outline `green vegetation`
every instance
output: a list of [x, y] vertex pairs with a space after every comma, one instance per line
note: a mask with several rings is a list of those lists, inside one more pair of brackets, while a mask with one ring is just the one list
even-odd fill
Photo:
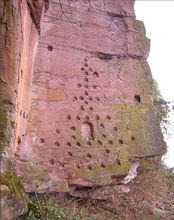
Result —
[[95, 201], [91, 202], [93, 201], [89, 199], [88, 200], [75, 198], [66, 198], [63, 203], [52, 200], [46, 192], [45, 194], [41, 195], [38, 200], [35, 196], [29, 200], [28, 207], [28, 212], [23, 216], [17, 219], [20, 220], [73, 220], [108, 220], [106, 219], [115, 220], [121, 220], [118, 215], [113, 212], [113, 213], [102, 208], [100, 204]]
[[163, 98], [160, 91], [157, 83], [156, 80], [153, 80], [153, 85], [154, 99], [154, 103], [156, 110], [157, 116], [160, 121], [163, 128], [166, 133], [167, 133], [167, 129], [169, 122], [168, 118], [169, 108], [169, 103], [163, 99]]
[[160, 220], [160, 216], [157, 214], [152, 214], [154, 215], [150, 216], [150, 218], [146, 216], [143, 216], [141, 220]]
[[24, 216], [23, 215], [23, 219], [30, 220], [38, 220], [42, 219], [47, 220], [56, 220], [54, 219], [61, 220], [92, 220], [93, 218], [88, 217], [87, 213], [86, 213], [85, 209], [81, 209], [80, 211], [71, 211], [67, 208], [60, 205], [59, 206], [50, 202], [49, 200], [45, 200], [39, 201], [43, 204], [39, 205], [38, 203], [31, 200], [29, 204], [29, 209], [28, 213]]
[[14, 174], [11, 172], [7, 171], [2, 174], [1, 173], [0, 184], [2, 185], [6, 185], [9, 189], [11, 193], [12, 196], [16, 198], [26, 199], [27, 197], [27, 195], [25, 193], [23, 186], [22, 186], [20, 178], [18, 177]]

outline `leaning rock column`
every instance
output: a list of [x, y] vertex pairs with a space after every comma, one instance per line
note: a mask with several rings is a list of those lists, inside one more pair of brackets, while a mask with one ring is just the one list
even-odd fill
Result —
[[[47, 7], [48, 2], [43, 0], [39, 2], [35, 0], [34, 1], [26, 0], [19, 1], [11, 0], [1, 0], [0, 3], [0, 144], [1, 152], [6, 152], [7, 155], [3, 154], [3, 159], [11, 155], [12, 157], [16, 149], [16, 143], [20, 141], [21, 130], [25, 130], [25, 122], [21, 121], [22, 115], [20, 109], [22, 106], [26, 106], [28, 112], [29, 111], [30, 105], [30, 92], [32, 85], [32, 74], [37, 41], [40, 31], [40, 20], [46, 5]], [[5, 164], [3, 163], [2, 169]]]
[[36, 51], [37, 42], [40, 32], [40, 19], [48, 3], [47, 1], [43, 0], [39, 1], [35, 0], [1, 0], [0, 3], [0, 135], [1, 167], [2, 176], [0, 181], [1, 187], [1, 198], [0, 205], [1, 207], [0, 218], [8, 220], [13, 219], [20, 215], [24, 214], [27, 210], [27, 206], [23, 191], [19, 181], [15, 174], [15, 162], [14, 153], [22, 135], [25, 133], [25, 126], [27, 118], [23, 109], [28, 112], [30, 108], [30, 97], [32, 85], [32, 80], [34, 60]]

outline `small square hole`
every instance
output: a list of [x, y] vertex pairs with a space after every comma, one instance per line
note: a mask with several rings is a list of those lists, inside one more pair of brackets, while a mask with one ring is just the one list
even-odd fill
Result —
[[53, 49], [53, 47], [49, 45], [48, 45], [47, 49], [48, 47], [48, 51], [52, 51]]

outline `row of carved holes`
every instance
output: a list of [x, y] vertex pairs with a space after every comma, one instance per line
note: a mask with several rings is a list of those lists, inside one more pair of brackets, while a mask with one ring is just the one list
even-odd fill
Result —
[[[105, 128], [104, 124], [101, 123], [99, 126], [102, 128]], [[115, 127], [113, 129], [114, 132], [118, 131], [118, 129], [119, 128]], [[71, 130], [76, 130], [76, 128], [77, 127], [73, 126], [72, 125]], [[59, 129], [58, 129], [56, 129], [56, 133], [58, 133], [59, 135], [60, 131]], [[78, 115], [76, 118], [80, 120], [80, 117]], [[79, 118], [77, 118], [77, 117], [78, 117]]]
[[[117, 126], [116, 128], [115, 126], [113, 129], [114, 132], [117, 132], [118, 130]], [[76, 130], [76, 128], [77, 127], [73, 126], [72, 125], [71, 130]], [[102, 124], [98, 125], [102, 128], [105, 128], [104, 124]], [[56, 129], [56, 133], [58, 133], [59, 135], [60, 131], [59, 129], [58, 129]], [[133, 136], [132, 135], [131, 140], [135, 140], [135, 137]], [[106, 135], [104, 134], [101, 135], [103, 136], [101, 137], [106, 138]], [[73, 139], [76, 139], [75, 136], [72, 136]], [[81, 118], [78, 116], [76, 116], [80, 118], [77, 119], [79, 119]]]
[[[88, 165], [87, 167], [87, 171], [88, 170], [92, 171], [93, 170], [92, 166]], [[120, 166], [121, 164], [120, 160], [117, 159], [115, 162], [116, 164]], [[101, 163], [100, 166], [102, 168], [106, 168], [106, 165], [103, 163]], [[81, 168], [78, 164], [77, 167], [79, 170]]]
[[[83, 86], [84, 88], [89, 89], [89, 87], [92, 87], [93, 89], [97, 89], [98, 86], [94, 84], [91, 86], [87, 85], [77, 84], [77, 87], [80, 88]], [[83, 80], [86, 81], [86, 78]]]
[[[122, 139], [119, 139], [118, 141], [119, 145], [123, 145], [124, 143]], [[97, 140], [97, 142], [99, 145], [103, 145], [102, 141], [101, 140]], [[60, 146], [60, 144], [57, 140], [55, 143], [55, 146]], [[45, 142], [43, 138], [40, 138], [40, 143], [44, 143]], [[109, 145], [113, 145], [113, 143], [110, 139], [108, 142]], [[87, 143], [88, 146], [92, 146], [92, 144], [89, 140]], [[68, 146], [72, 146], [71, 142], [67, 142], [66, 145]], [[79, 142], [74, 143], [78, 146], [81, 146], [81, 143]], [[132, 141], [135, 141], [135, 137], [133, 135], [131, 138]], [[104, 138], [107, 138], [105, 134], [102, 134], [103, 139]], [[74, 136], [70, 137], [75, 140], [76, 140], [76, 137]]]
[[[134, 103], [139, 104], [141, 101], [141, 97], [139, 95], [135, 95], [134, 98]], [[79, 100], [83, 101], [85, 98], [82, 96], [81, 96], [78, 98], [75, 96], [73, 97], [73, 101], [77, 101], [79, 98]], [[93, 101], [93, 98], [90, 96], [88, 97], [89, 101]], [[88, 96], [89, 95], [87, 91], [85, 91], [84, 94], [86, 96]], [[99, 101], [100, 101], [100, 98], [99, 97], [95, 97], [96, 100]], [[95, 86], [94, 84], [93, 87], [97, 88], [96, 84]]]
[[21, 109], [20, 111], [20, 116], [24, 118], [24, 119], [28, 119], [28, 113], [27, 115], [24, 111], [23, 114]]
[[[96, 121], [100, 120], [100, 119], [99, 115], [95, 115], [95, 120], [98, 120]], [[69, 115], [68, 114], [66, 118], [68, 119], [66, 120], [70, 120], [73, 118]], [[111, 118], [108, 114], [106, 117], [107, 120], [111, 120]], [[80, 116], [76, 116], [76, 120], [80, 120], [81, 119]], [[84, 116], [86, 117], [83, 119], [88, 120], [90, 119], [89, 116]], [[93, 111], [94, 110], [93, 107], [90, 107], [90, 110]], [[80, 110], [81, 108], [81, 110], [85, 108], [82, 106], [81, 106]], [[72, 130], [75, 130], [73, 128], [72, 126]]]
[[[81, 95], [78, 99], [75, 95], [73, 98], [73, 101], [77, 101], [79, 99], [81, 101], [85, 100], [86, 99], [82, 96]], [[88, 98], [89, 101], [93, 101], [93, 99], [90, 95]], [[99, 97], [95, 97], [96, 101], [100, 101], [100, 98]], [[88, 92], [86, 90], [84, 94], [87, 96], [88, 96]]]
[[[120, 145], [123, 145], [124, 143], [122, 139], [119, 139], [118, 142]], [[101, 140], [97, 140], [97, 142], [99, 145], [103, 145], [103, 142]], [[113, 145], [113, 141], [109, 140], [108, 143], [109, 145]], [[87, 143], [88, 146], [92, 146], [92, 144], [89, 140]], [[81, 143], [80, 142], [76, 142], [77, 147], [78, 146], [81, 146]], [[69, 142], [67, 142], [67, 146], [71, 146], [71, 143]], [[76, 137], [74, 136], [71, 137], [75, 140], [76, 140]], [[131, 140], [135, 140], [136, 139], [132, 136]], [[106, 139], [106, 135], [102, 135], [105, 136]]]
[[[72, 151], [71, 153], [70, 151], [66, 154], [71, 157], [72, 155], [73, 157]], [[88, 158], [92, 158], [92, 156], [89, 152], [87, 155]], [[111, 152], [109, 151], [111, 150], [107, 149], [104, 151], [108, 154]]]
[[[123, 145], [124, 143], [122, 139], [119, 139], [118, 141], [119, 145]], [[99, 145], [103, 145], [102, 141], [101, 140], [97, 140], [97, 142]], [[55, 143], [55, 146], [60, 146], [60, 144], [57, 140]], [[43, 138], [40, 138], [40, 143], [44, 143], [45, 142]], [[78, 146], [81, 146], [81, 143], [77, 141], [75, 144]], [[113, 143], [110, 139], [108, 142], [109, 145], [113, 145]], [[87, 143], [88, 146], [92, 146], [92, 144], [89, 140]], [[66, 145], [68, 146], [72, 146], [71, 142], [67, 142]], [[131, 138], [132, 141], [135, 141], [135, 137], [133, 135]], [[103, 139], [104, 138], [107, 138], [105, 134], [102, 134]], [[76, 137], [75, 136], [71, 136], [72, 139], [76, 140]]]
[[[67, 154], [67, 156], [72, 157], [73, 156], [72, 152], [69, 151]], [[86, 158], [92, 158], [92, 156], [89, 152], [86, 156], [88, 157]], [[104, 151], [108, 154], [111, 152], [109, 151], [111, 150], [107, 149]]]
[[[54, 159], [50, 159], [50, 161], [49, 161], [51, 165], [54, 165], [55, 164], [55, 160]], [[116, 159], [115, 163], [120, 166], [121, 164], [120, 160], [118, 159]], [[106, 167], [105, 163], [101, 163], [100, 166], [100, 167], [105, 168], [106, 168]], [[88, 165], [87, 168], [87, 170], [91, 170], [91, 172], [93, 168], [91, 167], [93, 166]], [[81, 166], [79, 165], [76, 166], [78, 167], [76, 168], [81, 169]], [[62, 162], [61, 166], [64, 167], [64, 165]]]

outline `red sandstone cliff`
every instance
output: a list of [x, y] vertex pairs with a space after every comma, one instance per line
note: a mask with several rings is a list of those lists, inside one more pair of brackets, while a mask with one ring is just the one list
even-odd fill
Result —
[[[145, 36], [145, 30], [142, 22], [136, 21], [133, 7], [134, 1], [85, 1], [61, 1], [61, 6], [58, 2], [52, 1], [49, 9], [43, 18], [42, 34], [40, 38], [35, 62], [31, 106], [31, 111], [28, 111], [27, 106], [21, 107], [21, 121], [25, 122], [27, 117], [28, 123], [20, 125], [18, 136], [19, 141], [16, 154], [18, 162], [17, 167], [18, 172], [21, 176], [24, 170], [29, 174], [32, 181], [32, 186], [25, 183], [26, 191], [51, 192], [73, 192], [80, 187], [90, 187], [98, 185], [114, 184], [127, 182], [131, 175], [127, 176], [140, 163], [142, 157], [162, 156], [164, 144], [158, 121], [155, 115], [153, 104], [153, 95], [151, 74], [146, 59], [149, 52], [149, 40]], [[29, 94], [26, 90], [25, 101]], [[27, 103], [31, 103], [29, 97]]]
[[[125, 191], [132, 190], [124, 185], [136, 177], [138, 167], [140, 171], [145, 158], [155, 158], [159, 159], [165, 150], [165, 146], [153, 104], [152, 77], [146, 60], [148, 56], [150, 43], [146, 37], [143, 23], [136, 20], [133, 7], [134, 0], [116, 0], [104, 1], [100, 0], [50, 1], [49, 9], [44, 15], [44, 11], [48, 8], [48, 1], [24, 1], [2, 0], [0, 4], [1, 27], [0, 32], [0, 141], [3, 156], [2, 171], [8, 170], [9, 162], [15, 161], [16, 167], [13, 165], [18, 175], [22, 176], [26, 192], [66, 192], [75, 196], [89, 196], [86, 189], [99, 186], [116, 185], [121, 185], [120, 190]], [[101, 199], [105, 198], [101, 191], [98, 195], [90, 195]]]

